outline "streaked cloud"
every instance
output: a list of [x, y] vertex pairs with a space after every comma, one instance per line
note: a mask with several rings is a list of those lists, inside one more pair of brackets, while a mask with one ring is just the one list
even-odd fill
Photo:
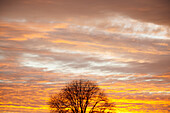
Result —
[[116, 103], [117, 108], [117, 112], [138, 113], [148, 112], [153, 113], [157, 112], [168, 113], [169, 107], [169, 98], [170, 94], [169, 89], [170, 78], [169, 74], [170, 66], [169, 62], [170, 52], [170, 30], [168, 16], [169, 7], [167, 7], [168, 1], [164, 0], [160, 1], [156, 0], [142, 0], [144, 1], [129, 0], [125, 2], [112, 0], [104, 1], [99, 0], [87, 1], [80, 1], [74, 0], [68, 1], [58, 0], [57, 2], [52, 0], [45, 1], [39, 0], [33, 2], [32, 0], [29, 1], [19, 0], [14, 1], [6, 0], [1, 0], [0, 34], [0, 90], [0, 112], [23, 112], [28, 113], [32, 112], [47, 113], [49, 109], [46, 102], [48, 101], [50, 95], [59, 91], [66, 83], [76, 79], [87, 79], [96, 81], [103, 90], [107, 93], [109, 100]]

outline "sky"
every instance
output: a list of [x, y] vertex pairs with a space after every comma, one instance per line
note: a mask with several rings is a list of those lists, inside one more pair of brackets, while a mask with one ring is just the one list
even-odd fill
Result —
[[97, 82], [100, 88], [104, 90], [110, 101], [115, 104], [117, 113], [168, 113], [170, 110], [170, 20], [170, 0], [0, 0], [0, 113], [50, 113], [47, 103], [51, 95], [56, 93], [69, 82], [73, 80], [84, 79], [92, 80]]

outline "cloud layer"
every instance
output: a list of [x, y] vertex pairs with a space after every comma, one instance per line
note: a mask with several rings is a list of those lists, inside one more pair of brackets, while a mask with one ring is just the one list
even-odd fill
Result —
[[169, 62], [170, 52], [170, 32], [168, 17], [167, 13], [169, 10], [167, 6], [168, 0], [156, 1], [151, 0], [145, 1], [128, 0], [128, 2], [109, 0], [107, 2], [99, 1], [77, 1], [77, 0], [66, 2], [62, 0], [57, 2], [50, 0], [46, 1], [38, 0], [34, 2], [30, 1], [24, 1], [16, 0], [15, 2], [8, 0], [2, 2], [0, 13], [0, 74], [0, 104], [1, 112], [23, 112], [27, 113], [34, 112], [44, 113], [49, 112], [46, 102], [48, 101], [50, 95], [57, 92], [68, 82], [75, 79], [87, 79], [96, 81], [102, 89], [104, 89], [111, 101], [116, 103], [118, 112], [136, 113], [150, 112], [168, 113], [169, 101], [170, 66]]

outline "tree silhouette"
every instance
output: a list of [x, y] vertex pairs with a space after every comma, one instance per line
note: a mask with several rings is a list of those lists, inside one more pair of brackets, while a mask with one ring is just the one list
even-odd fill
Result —
[[85, 112], [92, 113], [103, 113], [107, 111], [107, 113], [113, 113], [114, 111], [114, 105], [108, 102], [108, 100], [106, 96], [103, 92], [97, 85], [97, 84], [91, 81], [85, 80], [76, 80], [69, 83], [57, 94], [53, 95], [52, 95], [48, 103], [49, 103], [51, 110], [51, 112], [60, 113], [87, 113]]

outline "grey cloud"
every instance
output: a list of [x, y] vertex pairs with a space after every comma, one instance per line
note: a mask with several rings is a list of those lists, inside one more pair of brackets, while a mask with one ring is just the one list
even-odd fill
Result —
[[140, 1], [136, 0], [105, 0], [107, 1], [99, 0], [92, 0], [94, 1], [88, 0], [84, 1], [76, 0], [72, 0], [68, 1], [64, 0], [60, 0], [47, 2], [41, 1], [30, 1], [14, 0], [16, 1], [8, 0], [1, 0], [1, 11], [0, 13], [3, 18], [10, 18], [27, 19], [32, 21], [37, 19], [46, 20], [53, 20], [57, 19], [62, 20], [64, 17], [65, 19], [72, 18], [84, 18], [86, 19], [111, 15], [115, 13], [122, 13], [133, 18], [143, 21], [146, 21], [155, 23], [159, 24], [170, 25], [169, 20], [169, 0], [144, 0]]
[[[85, 42], [96, 43], [104, 45], [109, 47], [105, 48], [105, 47], [87, 45], [85, 46], [92, 47], [91, 49], [97, 50], [100, 52], [104, 51], [108, 53], [113, 53], [117, 55], [124, 59], [126, 58], [124, 57], [139, 60], [145, 60], [149, 62], [140, 63], [135, 61], [118, 61], [114, 58], [105, 59], [101, 59], [102, 55], [95, 57], [95, 54], [83, 48], [75, 45], [73, 44], [53, 44], [46, 39], [33, 39], [19, 42], [15, 41], [8, 41], [8, 44], [5, 40], [1, 42], [3, 46], [1, 46], [1, 50], [4, 50], [4, 56], [15, 57], [16, 59], [20, 59], [24, 52], [25, 53], [29, 53], [39, 55], [39, 57], [35, 59], [39, 62], [46, 60], [47, 64], [51, 63], [52, 65], [54, 61], [58, 61], [63, 64], [65, 65], [62, 65], [66, 68], [76, 69], [76, 68], [80, 69], [84, 69], [88, 71], [91, 70], [95, 70], [100, 71], [106, 73], [118, 72], [129, 73], [163, 73], [168, 71], [169, 67], [168, 60], [168, 58], [158, 55], [154, 55], [146, 53], [129, 53], [128, 48], [134, 48], [142, 52], [142, 51], [146, 51], [153, 48], [159, 52], [168, 52], [168, 48], [164, 47], [160, 48], [161, 47], [154, 44], [157, 43], [168, 43], [170, 42], [166, 40], [148, 39], [135, 39], [135, 42], [133, 38], [120, 35], [100, 35], [100, 37], [97, 33], [95, 36], [90, 34], [74, 32], [70, 32], [69, 30], [65, 29], [64, 31], [60, 31], [48, 32], [48, 35], [49, 39], [63, 39], [73, 41], [77, 40], [80, 42]], [[119, 65], [115, 66], [110, 65], [100, 66], [94, 66], [93, 63], [101, 64], [110, 62], [114, 61], [121, 64], [122, 63], [128, 64], [128, 66], [119, 67]], [[65, 51], [61, 52], [57, 52], [51, 51], [51, 48], [55, 48], [53, 49], [59, 50], [63, 49]], [[83, 52], [81, 53], [74, 53], [75, 50], [84, 50], [88, 53]], [[126, 50], [121, 49], [122, 46], [126, 48], [128, 49]], [[84, 36], [85, 34], [85, 38], [81, 39], [80, 37]], [[163, 62], [162, 61], [166, 58], [167, 60]], [[15, 59], [11, 62], [16, 62]], [[74, 52], [72, 53], [68, 51], [72, 51]], [[55, 68], [51, 69], [55, 71]], [[48, 67], [47, 65], [43, 68]]]
[[[51, 0], [46, 1], [42, 0], [35, 1], [15, 0], [0, 0], [0, 10], [1, 20], [6, 21], [0, 28], [2, 33], [8, 34], [0, 36], [0, 78], [0, 98], [4, 104], [1, 105], [9, 105], [29, 107], [40, 107], [45, 105], [45, 102], [49, 95], [55, 93], [65, 85], [69, 81], [77, 79], [87, 79], [96, 81], [102, 88], [106, 89], [108, 95], [120, 99], [126, 97], [122, 99], [135, 99], [140, 100], [144, 99], [148, 100], [158, 100], [157, 97], [161, 99], [161, 102], [168, 99], [169, 94], [168, 89], [170, 64], [169, 63], [169, 27], [155, 25], [147, 27], [151, 23], [138, 23], [143, 25], [141, 29], [135, 31], [139, 26], [135, 23], [129, 23], [133, 26], [128, 29], [124, 29], [126, 25], [129, 16], [136, 19], [141, 21], [152, 22], [158, 24], [169, 25], [169, 9], [168, 5], [169, 1], [165, 0], [144, 0], [140, 1], [134, 0], [105, 0], [87, 0], [83, 1], [77, 0], [71, 0], [67, 1], [63, 0], [59, 0], [55, 1]], [[25, 40], [8, 40], [11, 38], [22, 38], [22, 35], [26, 34], [30, 35], [35, 33], [45, 33], [45, 38], [28, 38]], [[27, 110], [20, 108], [13, 110], [7, 110], [1, 107], [3, 112], [38, 112], [40, 113], [47, 112], [43, 109], [39, 111]], [[120, 13], [124, 16], [123, 23], [116, 22], [120, 24], [111, 23], [114, 18], [114, 13]], [[69, 24], [66, 28], [62, 28], [42, 29], [40, 27], [49, 28], [60, 22]], [[161, 104], [156, 109], [167, 109], [165, 105]], [[128, 105], [140, 105], [143, 103], [129, 103], [122, 103]], [[145, 109], [155, 109], [152, 105]], [[56, 43], [51, 41], [60, 40]], [[106, 31], [113, 28], [113, 31]], [[11, 102], [15, 104], [5, 104]], [[158, 37], [156, 33], [160, 34]], [[32, 27], [36, 29], [31, 29]]]

